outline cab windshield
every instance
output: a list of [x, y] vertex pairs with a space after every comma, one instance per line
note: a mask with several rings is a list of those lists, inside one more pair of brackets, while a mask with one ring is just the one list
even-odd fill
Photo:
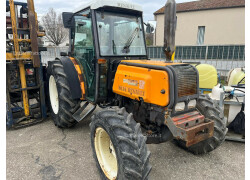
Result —
[[100, 52], [102, 56], [115, 56], [146, 55], [145, 43], [143, 34], [142, 21], [141, 17], [127, 15], [114, 13], [104, 12], [96, 12], [98, 33], [100, 48]]

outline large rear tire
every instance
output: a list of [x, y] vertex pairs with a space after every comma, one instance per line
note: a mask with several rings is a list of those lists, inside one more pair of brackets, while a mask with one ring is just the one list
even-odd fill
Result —
[[212, 137], [206, 140], [200, 142], [189, 147], [186, 147], [184, 142], [180, 140], [175, 140], [176, 143], [181, 147], [195, 154], [204, 154], [208, 152], [212, 151], [218, 147], [224, 142], [227, 131], [226, 124], [226, 120], [223, 115], [222, 112], [221, 108], [217, 104], [213, 103], [212, 99], [207, 95], [200, 95], [199, 100], [198, 98], [196, 107], [205, 117], [206, 118], [214, 121], [214, 133]]
[[125, 108], [120, 109], [115, 107], [116, 108], [110, 108], [104, 109], [92, 116], [92, 120], [90, 125], [91, 133], [91, 142], [93, 154], [95, 160], [102, 179], [134, 180], [143, 179], [147, 179], [151, 169], [149, 162], [150, 153], [147, 149], [146, 144], [146, 137], [142, 135], [140, 124], [135, 122], [132, 114], [128, 114], [125, 110]]
[[76, 100], [72, 99], [71, 93], [67, 79], [67, 76], [64, 71], [63, 66], [60, 60], [56, 60], [54, 61], [49, 63], [47, 74], [48, 73], [49, 95], [49, 97], [50, 103], [49, 103], [51, 115], [56, 126], [60, 128], [65, 128], [74, 126], [74, 125], [78, 122], [74, 120], [72, 116], [75, 111], [80, 107], [80, 100]]

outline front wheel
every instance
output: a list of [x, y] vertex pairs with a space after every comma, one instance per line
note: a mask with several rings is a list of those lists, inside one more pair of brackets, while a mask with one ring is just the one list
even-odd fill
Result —
[[224, 142], [227, 131], [226, 125], [226, 121], [219, 106], [217, 104], [213, 103], [212, 99], [208, 96], [206, 95], [200, 95], [199, 100], [198, 98], [196, 107], [205, 117], [205, 119], [209, 119], [213, 121], [214, 121], [214, 133], [212, 137], [193, 145], [189, 147], [186, 147], [184, 142], [180, 140], [175, 140], [176, 143], [181, 147], [195, 154], [203, 154], [212, 151], [218, 147]]
[[47, 74], [48, 74], [49, 96], [50, 103], [49, 104], [51, 114], [55, 125], [61, 128], [65, 128], [74, 126], [74, 125], [78, 122], [74, 120], [72, 116], [80, 106], [80, 100], [76, 100], [72, 98], [71, 92], [69, 86], [67, 78], [67, 76], [64, 71], [63, 65], [62, 65], [61, 61], [57, 60], [54, 61], [50, 63], [49, 64]]
[[125, 108], [120, 109], [118, 108], [109, 108], [102, 110], [92, 117], [92, 120], [90, 125], [91, 133], [91, 142], [93, 154], [95, 160], [102, 179], [114, 179], [123, 180], [127, 179], [132, 180], [147, 179], [151, 168], [149, 161], [150, 153], [147, 149], [146, 144], [146, 137], [142, 135], [140, 124], [135, 122], [132, 114], [128, 114], [125, 110]]

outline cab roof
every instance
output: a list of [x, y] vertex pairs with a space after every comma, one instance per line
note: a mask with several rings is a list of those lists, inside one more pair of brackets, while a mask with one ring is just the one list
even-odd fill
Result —
[[76, 13], [80, 11], [90, 7], [90, 9], [96, 9], [107, 6], [110, 7], [115, 7], [125, 9], [133, 10], [142, 12], [142, 6], [138, 5], [140, 4], [131, 3], [127, 1], [109, 0], [95, 0], [93, 1], [92, 1], [83, 5], [79, 6], [80, 7], [76, 9], [72, 12], [75, 13]]

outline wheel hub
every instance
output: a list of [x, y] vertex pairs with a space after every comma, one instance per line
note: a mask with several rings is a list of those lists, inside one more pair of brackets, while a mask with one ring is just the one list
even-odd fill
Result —
[[110, 148], [110, 153], [112, 153], [112, 154], [116, 159], [116, 155], [114, 147], [112, 141], [110, 139], [110, 145], [109, 150]]
[[59, 110], [59, 104], [58, 93], [56, 83], [54, 76], [51, 75], [49, 79], [49, 93], [51, 106], [54, 113], [55, 114], [57, 114]]
[[104, 173], [107, 177], [109, 179], [115, 179], [117, 178], [118, 170], [117, 159], [115, 150], [112, 142], [109, 135], [108, 134], [103, 128], [99, 127], [96, 129], [94, 141], [95, 145], [95, 150], [99, 164]]

